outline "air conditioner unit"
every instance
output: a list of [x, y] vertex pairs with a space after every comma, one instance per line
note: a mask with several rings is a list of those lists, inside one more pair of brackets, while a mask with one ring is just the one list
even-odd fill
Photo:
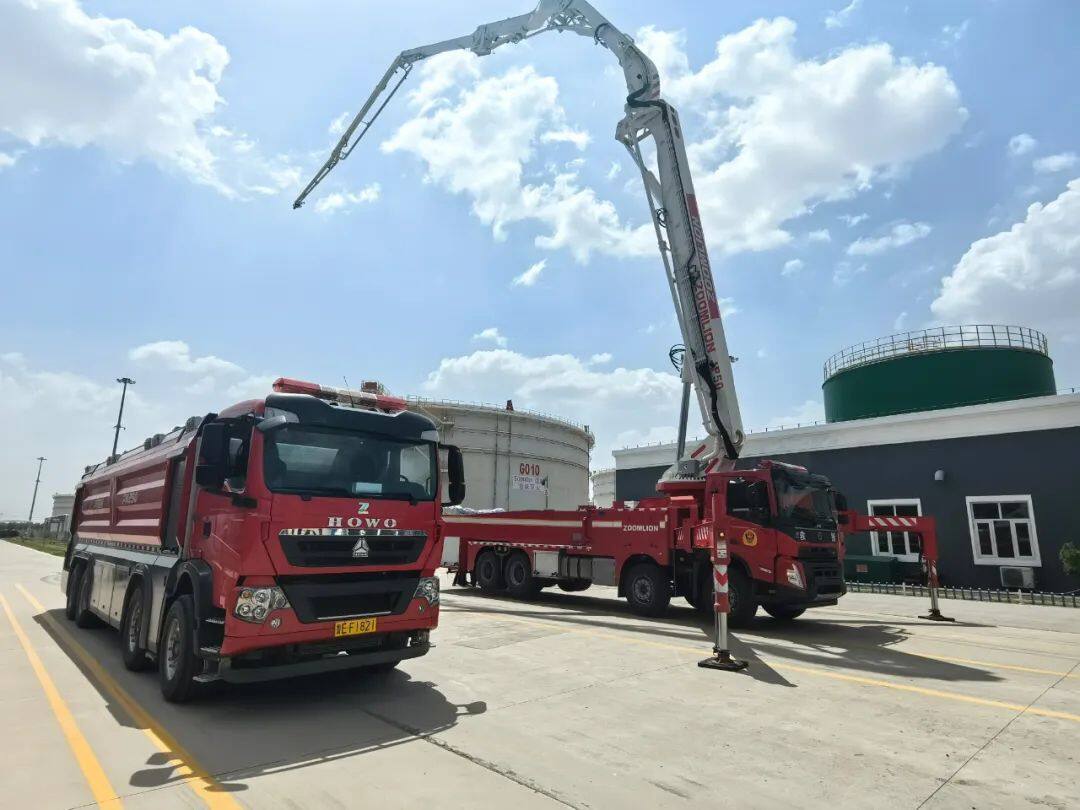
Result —
[[1033, 568], [1027, 567], [1002, 567], [999, 569], [1002, 586], [1007, 589], [1018, 589], [1022, 588], [1033, 589], [1035, 584], [1035, 572]]

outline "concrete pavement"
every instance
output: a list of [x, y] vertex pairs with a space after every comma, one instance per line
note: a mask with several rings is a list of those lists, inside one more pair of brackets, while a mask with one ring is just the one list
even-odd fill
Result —
[[710, 652], [707, 629], [689, 609], [674, 608], [665, 620], [635, 619], [607, 588], [574, 595], [548, 591], [534, 604], [446, 589], [435, 651], [382, 678], [346, 674], [214, 690], [196, 703], [175, 707], [160, 700], [155, 673], [129, 673], [121, 666], [118, 635], [108, 630], [79, 630], [63, 618], [56, 557], [0, 542], [0, 591], [16, 624], [0, 609], [0, 712], [6, 720], [1, 737], [0, 803], [6, 806], [78, 807], [101, 800], [61, 721], [15, 627], [20, 629], [116, 796], [114, 807], [354, 807], [376, 800], [381, 807], [653, 807], [720, 806], [1075, 807], [1080, 800], [1080, 610], [945, 601], [942, 608], [959, 619], [956, 625], [930, 624], [914, 618], [926, 605], [912, 598], [857, 594], [784, 626], [762, 616], [752, 629], [735, 634], [734, 653], [752, 662], [744, 674], [719, 673], [695, 667]]

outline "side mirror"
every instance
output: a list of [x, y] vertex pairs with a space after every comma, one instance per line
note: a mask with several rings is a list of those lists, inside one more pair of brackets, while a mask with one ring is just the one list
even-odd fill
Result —
[[442, 504], [446, 506], [455, 506], [460, 504], [464, 501], [466, 494], [466, 487], [465, 483], [463, 457], [459, 448], [451, 445], [442, 446], [447, 452], [448, 495], [450, 499]]
[[204, 426], [201, 434], [199, 448], [199, 457], [195, 472], [195, 481], [199, 486], [210, 489], [221, 489], [224, 483], [228, 458], [228, 432], [225, 424], [218, 422], [212, 422]]
[[220, 422], [214, 422], [204, 426], [202, 433], [199, 452], [200, 460], [206, 464], [223, 466], [227, 460], [228, 448], [228, 433], [226, 425]]

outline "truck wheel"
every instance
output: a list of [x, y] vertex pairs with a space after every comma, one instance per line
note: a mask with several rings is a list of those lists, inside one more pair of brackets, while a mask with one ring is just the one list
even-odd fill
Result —
[[65, 616], [70, 620], [74, 620], [76, 616], [77, 610], [78, 598], [80, 594], [81, 580], [83, 569], [83, 565], [73, 565], [69, 577], [68, 581], [65, 605]]
[[751, 581], [741, 567], [729, 566], [729, 625], [736, 628], [749, 626], [756, 614], [758, 605]]
[[658, 566], [652, 563], [639, 563], [632, 566], [624, 577], [624, 592], [631, 610], [639, 615], [656, 617], [663, 614], [669, 605], [671, 594], [670, 584], [666, 575]]
[[535, 598], [540, 592], [543, 586], [533, 577], [532, 568], [528, 556], [522, 552], [516, 552], [510, 555], [506, 563], [504, 574], [507, 592], [513, 597], [521, 599], [528, 599]]
[[783, 605], [768, 605], [762, 605], [766, 613], [776, 620], [783, 621], [787, 621], [792, 620], [800, 616], [805, 612], [805, 608], [799, 608]]
[[91, 612], [90, 607], [92, 584], [92, 574], [88, 567], [92, 564], [88, 563], [80, 568], [80, 572], [74, 617], [76, 626], [83, 629], [93, 628], [99, 625], [99, 619]]
[[480, 590], [486, 593], [493, 593], [503, 590], [505, 586], [502, 566], [496, 554], [491, 550], [480, 553], [475, 562], [473, 577]]
[[172, 602], [167, 613], [158, 654], [161, 692], [168, 702], [184, 702], [192, 696], [196, 685], [194, 679], [199, 670], [199, 662], [193, 649], [194, 627], [193, 598], [185, 593]]
[[141, 586], [136, 586], [129, 596], [124, 611], [121, 625], [122, 657], [125, 668], [131, 671], [140, 671], [146, 669], [149, 664], [147, 653], [141, 642], [142, 625], [144, 620], [144, 593]]

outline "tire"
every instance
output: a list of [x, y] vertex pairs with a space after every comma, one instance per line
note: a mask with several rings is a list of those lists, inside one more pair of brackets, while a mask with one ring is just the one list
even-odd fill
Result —
[[524, 552], [514, 552], [507, 559], [504, 572], [507, 594], [519, 599], [528, 599], [535, 598], [540, 592], [543, 585], [534, 578], [529, 557]]
[[170, 606], [164, 622], [158, 656], [160, 688], [166, 701], [177, 703], [185, 702], [193, 696], [197, 685], [194, 680], [201, 668], [193, 648], [194, 638], [194, 618], [193, 599], [190, 594], [184, 594], [175, 599]]
[[480, 553], [474, 564], [473, 579], [482, 592], [489, 593], [501, 592], [505, 587], [502, 565], [495, 552], [488, 550]]
[[741, 567], [729, 566], [729, 625], [735, 628], [746, 627], [750, 625], [756, 615], [758, 604], [750, 579]]
[[591, 580], [583, 579], [578, 580], [564, 580], [557, 583], [558, 587], [565, 592], [573, 593], [586, 590], [592, 585]]
[[788, 621], [796, 619], [805, 612], [806, 608], [799, 608], [783, 605], [762, 605], [765, 612], [775, 620], [782, 621]]
[[92, 564], [88, 563], [80, 568], [79, 586], [76, 601], [74, 616], [74, 621], [77, 627], [84, 629], [93, 628], [99, 626], [99, 621], [90, 609], [90, 602], [92, 586], [92, 574], [88, 567]]
[[670, 604], [671, 588], [668, 578], [661, 568], [653, 563], [636, 563], [626, 572], [623, 583], [625, 596], [632, 611], [637, 615], [654, 617], [662, 615]]
[[122, 658], [125, 668], [131, 671], [141, 671], [147, 668], [150, 663], [146, 650], [141, 644], [142, 627], [145, 615], [144, 606], [144, 593], [141, 585], [137, 585], [129, 595], [124, 609], [121, 627]]
[[65, 614], [66, 618], [73, 621], [75, 619], [77, 610], [77, 602], [81, 585], [81, 579], [83, 571], [83, 566], [79, 564], [73, 566], [69, 575], [65, 605]]

